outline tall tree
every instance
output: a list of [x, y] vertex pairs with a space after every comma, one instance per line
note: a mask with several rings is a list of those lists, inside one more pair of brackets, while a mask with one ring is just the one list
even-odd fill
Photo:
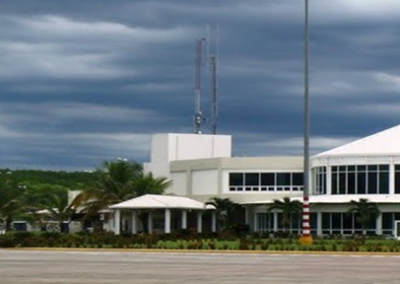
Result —
[[292, 200], [288, 197], [284, 197], [283, 200], [273, 200], [273, 202], [269, 207], [270, 211], [274, 210], [278, 210], [282, 212], [282, 225], [285, 231], [289, 228], [290, 228], [292, 221], [292, 217], [295, 216], [300, 217], [300, 215], [302, 211], [302, 204], [300, 201], [296, 200]]
[[57, 222], [58, 228], [61, 232], [63, 229], [63, 222], [68, 222], [69, 223], [74, 213], [74, 209], [70, 205], [68, 197], [68, 191], [54, 193], [49, 196], [49, 200], [42, 208], [48, 211], [49, 216], [52, 220]]
[[356, 222], [357, 222], [361, 225], [363, 235], [366, 235], [366, 231], [374, 220], [376, 220], [378, 216], [379, 218], [380, 212], [379, 208], [376, 203], [372, 202], [365, 198], [360, 198], [359, 201], [351, 200], [350, 203], [351, 208], [347, 211], [350, 213], [354, 213], [356, 218]]
[[99, 179], [94, 188], [87, 189], [77, 196], [71, 205], [77, 207], [85, 204], [89, 211], [96, 212], [109, 206], [144, 194], [162, 194], [172, 183], [165, 178], [156, 178], [151, 174], [145, 174], [141, 165], [135, 162], [131, 162], [123, 160], [116, 160], [118, 161], [105, 162], [102, 167], [98, 172]]
[[10, 230], [12, 227], [12, 223], [15, 217], [16, 217], [24, 211], [23, 199], [25, 195], [26, 188], [22, 186], [16, 184], [10, 179], [10, 175], [12, 175], [12, 172], [7, 170], [7, 171], [0, 172], [0, 220], [4, 222], [6, 230]]

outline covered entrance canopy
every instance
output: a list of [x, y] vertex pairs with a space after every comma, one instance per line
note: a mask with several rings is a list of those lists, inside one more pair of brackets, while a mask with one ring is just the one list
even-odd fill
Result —
[[[202, 213], [206, 210], [211, 209], [215, 209], [215, 207], [196, 200], [180, 196], [156, 195], [148, 194], [135, 198], [110, 206], [109, 208], [115, 211], [114, 218], [114, 234], [119, 235], [121, 230], [120, 225], [121, 213], [120, 215], [121, 210], [128, 210], [132, 211], [132, 215], [131, 219], [132, 223], [131, 227], [133, 235], [137, 233], [137, 221], [138, 219], [137, 212], [141, 210], [149, 210], [148, 221], [148, 230], [150, 234], [153, 229], [153, 220], [152, 211], [157, 210], [164, 210], [164, 233], [171, 233], [171, 210], [173, 209], [181, 211], [181, 229], [187, 229], [187, 211], [197, 211], [197, 231], [202, 233]], [[212, 213], [212, 231], [216, 232], [216, 221], [215, 210]]]

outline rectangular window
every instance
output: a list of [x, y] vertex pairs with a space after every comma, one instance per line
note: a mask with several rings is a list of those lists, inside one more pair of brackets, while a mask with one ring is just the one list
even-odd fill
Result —
[[330, 230], [331, 228], [331, 214], [329, 213], [322, 213], [322, 229], [326, 230]]
[[390, 230], [393, 229], [394, 222], [393, 213], [382, 213], [382, 229]]
[[337, 184], [338, 175], [337, 173], [333, 173], [332, 176], [331, 186], [332, 194], [338, 194], [338, 182]]
[[389, 172], [389, 165], [380, 165], [379, 167], [379, 171], [385, 171]]
[[379, 175], [379, 193], [382, 194], [389, 194], [389, 173], [387, 172], [380, 172]]
[[349, 214], [345, 213], [343, 215], [343, 229], [348, 230], [354, 229], [353, 228], [353, 214]]
[[339, 177], [339, 194], [346, 194], [346, 173], [340, 172]]
[[261, 173], [261, 185], [272, 186], [276, 185], [275, 184], [275, 174], [273, 173]]
[[292, 185], [297, 186], [302, 186], [304, 185], [303, 174], [304, 173], [293, 173], [292, 176], [293, 174], [292, 179], [293, 177]]
[[342, 227], [341, 219], [341, 215], [343, 214], [340, 213], [332, 213], [332, 229], [335, 230], [340, 231]]
[[350, 172], [348, 173], [348, 177], [347, 182], [348, 180], [347, 189], [347, 193], [350, 194], [355, 194], [356, 181], [355, 174], [354, 172]]
[[286, 186], [291, 185], [291, 174], [289, 173], [277, 173], [277, 185], [280, 186]]
[[368, 172], [368, 194], [377, 194], [377, 185], [378, 187], [377, 178], [377, 173], [375, 172]]
[[248, 186], [258, 186], [260, 182], [259, 179], [259, 173], [245, 173], [245, 185]]
[[229, 185], [232, 186], [243, 186], [244, 184], [244, 178], [243, 173], [230, 173], [229, 180]]
[[366, 174], [362, 172], [358, 172], [357, 181], [357, 194], [366, 194]]

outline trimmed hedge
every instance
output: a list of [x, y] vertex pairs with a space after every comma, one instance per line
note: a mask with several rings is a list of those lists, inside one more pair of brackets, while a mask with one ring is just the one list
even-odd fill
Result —
[[107, 232], [97, 233], [80, 233], [72, 234], [41, 232], [9, 232], [4, 235], [0, 235], [0, 247], [6, 248], [15, 247], [53, 247], [76, 248], [116, 248], [149, 249], [177, 249], [200, 250], [204, 249], [211, 250], [249, 250], [272, 251], [324, 251], [377, 252], [400, 252], [400, 242], [395, 240], [355, 238], [347, 239], [343, 238], [333, 239], [315, 239], [312, 245], [306, 246], [299, 245], [297, 238], [265, 238], [265, 236], [258, 236], [235, 238], [212, 234], [198, 234], [188, 231], [184, 231], [177, 234], [151, 234], [123, 235], [117, 236], [112, 233]]

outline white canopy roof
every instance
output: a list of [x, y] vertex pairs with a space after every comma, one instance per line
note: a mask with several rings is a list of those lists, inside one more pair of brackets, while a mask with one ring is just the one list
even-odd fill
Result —
[[334, 156], [338, 155], [342, 156], [349, 155], [394, 155], [392, 154], [400, 155], [400, 125], [399, 125], [355, 141], [333, 149], [319, 154], [313, 157], [330, 156]]
[[148, 194], [139, 197], [128, 200], [118, 204], [113, 205], [108, 208], [113, 209], [168, 209], [190, 209], [197, 210], [216, 209], [211, 204], [211, 206], [199, 201], [185, 197], [180, 196], [158, 195], [154, 195]]
[[[310, 196], [309, 199], [310, 204], [344, 204], [348, 203], [352, 200], [359, 201], [360, 198], [368, 199], [368, 201], [376, 203], [400, 203], [400, 195], [383, 195], [379, 194], [373, 195], [369, 195], [320, 195]], [[273, 200], [267, 200], [261, 201], [262, 200], [258, 201], [242, 203], [240, 204], [244, 205], [257, 204], [261, 205], [264, 204], [269, 204], [273, 203]], [[296, 200], [303, 201], [303, 197], [295, 197], [290, 200]]]

